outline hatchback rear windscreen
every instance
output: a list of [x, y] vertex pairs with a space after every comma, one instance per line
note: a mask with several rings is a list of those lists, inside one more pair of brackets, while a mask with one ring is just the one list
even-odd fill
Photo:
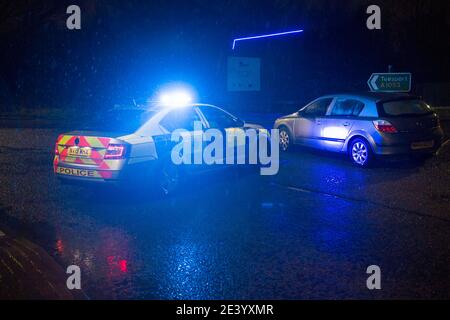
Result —
[[433, 113], [432, 108], [424, 102], [420, 100], [401, 100], [397, 101], [384, 102], [382, 105], [382, 108], [386, 116], [418, 116], [425, 115]]

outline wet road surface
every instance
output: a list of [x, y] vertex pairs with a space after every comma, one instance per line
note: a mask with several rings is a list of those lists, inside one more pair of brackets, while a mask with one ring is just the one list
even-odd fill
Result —
[[[437, 158], [423, 163], [405, 162], [385, 163], [368, 170], [355, 168], [343, 157], [302, 150], [283, 156], [279, 174], [274, 177], [263, 177], [250, 173], [243, 174], [237, 179], [231, 175], [207, 176], [192, 183], [178, 196], [165, 199], [153, 195], [147, 190], [116, 191], [61, 184], [53, 179], [51, 161], [53, 144], [59, 132], [51, 129], [0, 129], [0, 167], [2, 179], [0, 190], [0, 228], [4, 225], [44, 248], [63, 269], [74, 263], [82, 268], [82, 289], [92, 299], [112, 298], [129, 299], [246, 299], [429, 298], [450, 298], [450, 159], [448, 150]], [[370, 265], [379, 265], [382, 273], [382, 290], [369, 291], [366, 287], [366, 268]]]

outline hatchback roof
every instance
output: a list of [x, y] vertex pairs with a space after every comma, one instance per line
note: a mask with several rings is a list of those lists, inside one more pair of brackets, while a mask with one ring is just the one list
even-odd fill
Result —
[[372, 100], [377, 102], [382, 101], [388, 101], [400, 99], [421, 99], [421, 97], [414, 95], [413, 95], [406, 93], [395, 93], [377, 92], [373, 92], [367, 91], [369, 92], [361, 92], [343, 93], [331, 95], [329, 96], [349, 96]]

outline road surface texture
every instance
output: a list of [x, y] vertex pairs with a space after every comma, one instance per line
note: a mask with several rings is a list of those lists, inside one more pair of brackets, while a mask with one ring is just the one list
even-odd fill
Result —
[[[59, 129], [0, 129], [0, 229], [9, 240], [0, 240], [0, 283], [8, 283], [9, 289], [0, 290], [1, 297], [54, 298], [56, 294], [35, 288], [40, 282], [32, 282], [27, 295], [14, 282], [25, 284], [26, 272], [11, 274], [7, 272], [8, 259], [15, 256], [8, 249], [14, 239], [23, 239], [40, 248], [58, 265], [40, 267], [43, 275], [65, 271], [69, 265], [81, 266], [83, 294], [92, 299], [389, 299], [450, 299], [450, 147], [447, 143], [438, 156], [424, 163], [409, 161], [384, 162], [371, 169], [354, 168], [344, 157], [299, 149], [282, 157], [279, 175], [272, 177], [263, 177], [254, 174], [209, 176], [196, 180], [174, 197], [162, 198], [145, 189], [122, 191], [61, 184], [52, 175], [52, 152]], [[381, 269], [381, 290], [368, 290], [366, 268], [377, 264]], [[65, 277], [55, 279], [58, 286], [65, 286]], [[68, 298], [62, 288], [56, 298]]]

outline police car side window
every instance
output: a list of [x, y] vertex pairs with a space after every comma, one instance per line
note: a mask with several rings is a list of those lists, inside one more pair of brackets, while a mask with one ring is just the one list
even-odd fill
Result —
[[161, 122], [161, 125], [169, 131], [172, 132], [178, 129], [182, 129], [190, 131], [194, 130], [194, 122], [200, 122], [201, 120], [196, 112], [192, 109], [181, 109], [179, 110], [174, 110], [168, 113]]
[[217, 108], [211, 107], [200, 107], [201, 112], [202, 112], [209, 124], [211, 128], [222, 129], [227, 128], [231, 128], [236, 126], [236, 122], [235, 118], [234, 118], [225, 112]]

